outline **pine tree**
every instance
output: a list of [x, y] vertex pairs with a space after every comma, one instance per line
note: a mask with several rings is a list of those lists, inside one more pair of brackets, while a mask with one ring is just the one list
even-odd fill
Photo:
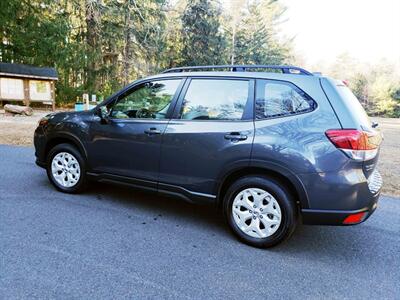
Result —
[[223, 64], [227, 62], [226, 51], [226, 38], [221, 31], [220, 20], [221, 12], [215, 5], [208, 0], [191, 0], [188, 5], [182, 17], [182, 38], [183, 42], [182, 57], [182, 65], [206, 65]]
[[271, 26], [271, 24], [265, 21], [265, 17], [262, 13], [261, 5], [257, 2], [248, 6], [248, 10], [246, 14], [238, 25], [234, 46], [235, 52], [235, 63], [242, 64], [281, 64], [285, 59], [286, 50], [284, 46], [281, 45], [277, 42], [272, 30], [266, 26]]
[[[221, 14], [221, 4], [216, 0], [59, 0], [32, 0], [28, 1], [8, 0], [0, 2], [0, 61], [55, 67], [58, 73], [56, 100], [63, 103], [73, 102], [84, 93], [95, 93], [99, 95], [107, 96], [137, 78], [156, 73], [165, 68], [183, 65], [211, 65], [228, 63], [232, 57], [237, 57], [239, 63], [266, 63], [280, 61], [285, 51], [274, 38], [273, 21], [278, 11], [274, 0], [251, 0], [252, 4], [263, 5], [260, 14], [255, 7], [241, 22], [242, 11], [236, 15], [237, 35], [231, 37], [229, 26], [222, 26], [224, 20]], [[245, 0], [239, 0], [243, 5], [238, 6], [244, 6]], [[235, 41], [233, 49], [231, 41]]]

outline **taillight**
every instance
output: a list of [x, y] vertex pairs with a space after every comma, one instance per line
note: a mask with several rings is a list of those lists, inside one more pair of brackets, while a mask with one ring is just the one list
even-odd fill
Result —
[[380, 133], [376, 131], [370, 132], [360, 130], [350, 129], [332, 129], [326, 131], [326, 135], [335, 146], [347, 154], [350, 158], [361, 161], [371, 159], [375, 157], [382, 139]]

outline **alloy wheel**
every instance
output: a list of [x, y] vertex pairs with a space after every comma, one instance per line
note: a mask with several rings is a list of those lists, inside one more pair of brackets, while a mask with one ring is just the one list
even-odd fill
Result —
[[78, 161], [72, 154], [65, 152], [60, 152], [52, 158], [51, 169], [52, 175], [54, 179], [57, 183], [63, 187], [72, 187], [76, 185], [79, 180], [81, 175], [81, 171], [80, 166]]
[[246, 234], [254, 238], [265, 238], [274, 234], [278, 229], [281, 223], [282, 217], [281, 209], [278, 202], [271, 194], [264, 190], [259, 188], [246, 188], [238, 193], [233, 202], [232, 207], [232, 212], [235, 223], [240, 230]]

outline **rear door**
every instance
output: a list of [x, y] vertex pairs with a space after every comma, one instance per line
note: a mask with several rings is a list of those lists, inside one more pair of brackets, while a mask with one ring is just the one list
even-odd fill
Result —
[[254, 132], [253, 111], [254, 80], [233, 78], [204, 78], [194, 77], [187, 80], [176, 106], [173, 119], [169, 122], [162, 139], [159, 182], [159, 189], [177, 189], [193, 195], [200, 194], [210, 198], [214, 198], [219, 177], [225, 170], [239, 166], [247, 166], [249, 162]]

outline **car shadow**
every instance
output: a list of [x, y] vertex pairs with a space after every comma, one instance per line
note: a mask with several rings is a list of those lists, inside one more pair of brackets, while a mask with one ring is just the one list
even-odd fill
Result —
[[[228, 243], [233, 243], [238, 247], [245, 247], [249, 251], [265, 251], [242, 244], [231, 233], [223, 218], [222, 213], [217, 211], [213, 206], [200, 205], [192, 204], [176, 198], [163, 196], [149, 192], [144, 192], [122, 185], [99, 183], [92, 182], [84, 195], [87, 202], [91, 203], [95, 200], [112, 209], [121, 209], [129, 218], [129, 214], [150, 218], [165, 217], [179, 225], [186, 226], [191, 226], [206, 232], [212, 232], [212, 235], [217, 235], [219, 240]], [[370, 239], [365, 239], [366, 231], [369, 227], [364, 224], [344, 227], [336, 226], [310, 226], [299, 224], [292, 237], [283, 243], [267, 250], [267, 253], [308, 258], [331, 259], [350, 255], [361, 254], [371, 248], [371, 242], [379, 248], [379, 232], [369, 230]], [[44, 179], [39, 185], [55, 190], [48, 181]], [[81, 195], [72, 195], [73, 200], [81, 202]]]
[[[280, 245], [271, 249], [272, 252], [308, 259], [341, 262], [353, 257], [357, 257], [359, 262], [371, 265], [375, 264], [380, 265], [383, 260], [390, 256], [390, 250], [385, 247], [385, 237], [379, 229], [374, 226], [372, 217], [364, 223], [353, 226], [320, 226], [302, 225], [298, 226], [292, 237], [288, 240]], [[379, 255], [371, 253], [371, 249], [375, 249]], [[369, 252], [372, 255], [364, 255]]]
[[93, 196], [98, 200], [106, 200], [115, 205], [123, 207], [133, 212], [143, 212], [147, 215], [162, 216], [173, 219], [182, 224], [200, 225], [208, 229], [212, 228], [216, 234], [221, 234], [229, 236], [229, 230], [226, 225], [221, 212], [218, 212], [213, 205], [202, 205], [190, 203], [178, 198], [161, 195], [154, 192], [144, 192], [124, 185], [104, 183], [92, 182], [85, 194]]
[[[212, 206], [192, 204], [176, 198], [163, 196], [153, 193], [138, 191], [129, 187], [117, 185], [93, 183], [88, 192], [98, 198], [104, 198], [114, 203], [135, 211], [143, 211], [155, 215], [160, 214], [196, 226], [200, 225], [206, 229], [212, 229], [213, 232], [231, 240], [235, 240], [224, 220], [221, 212], [219, 212]], [[301, 252], [324, 253], [333, 248], [337, 248], [337, 253], [342, 253], [345, 251], [352, 251], [351, 248], [359, 248], [363, 241], [359, 233], [366, 228], [362, 225], [348, 227], [326, 226], [308, 226], [299, 224], [292, 237], [284, 243], [271, 250], [290, 253], [293, 252]]]

